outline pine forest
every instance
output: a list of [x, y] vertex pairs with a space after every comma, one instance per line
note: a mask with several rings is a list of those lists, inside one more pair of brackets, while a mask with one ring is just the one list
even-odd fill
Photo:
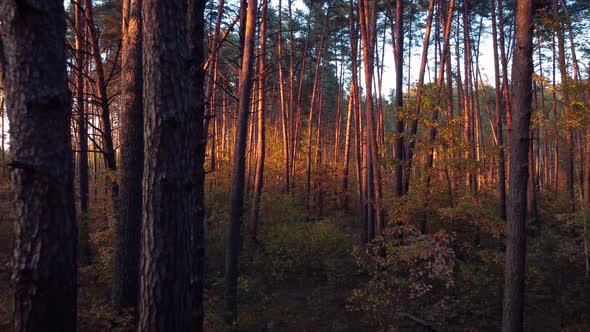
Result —
[[0, 331], [14, 332], [367, 331], [590, 331], [590, 1], [581, 0], [0, 0]]

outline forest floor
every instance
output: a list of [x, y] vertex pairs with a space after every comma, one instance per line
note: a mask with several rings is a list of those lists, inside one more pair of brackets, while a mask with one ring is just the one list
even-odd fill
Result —
[[[473, 239], [495, 227], [504, 228], [480, 206], [486, 206], [485, 197], [476, 209], [466, 198], [452, 215], [453, 224], [446, 224], [447, 233], [453, 234], [455, 287], [445, 293], [444, 288], [434, 280], [426, 280], [434, 286], [432, 294], [408, 302], [403, 293], [388, 294], [413, 283], [404, 268], [430, 273], [434, 270], [421, 270], [421, 265], [407, 265], [407, 261], [392, 261], [394, 273], [382, 280], [359, 269], [359, 235], [362, 231], [358, 219], [351, 214], [333, 207], [325, 209], [321, 218], [308, 222], [300, 197], [282, 194], [264, 196], [258, 245], [250, 241], [246, 232], [241, 255], [241, 274], [238, 285], [239, 291], [240, 331], [388, 331], [395, 325], [395, 331], [497, 331], [500, 323], [503, 276], [502, 242], [486, 234], [480, 245], [473, 246]], [[527, 331], [589, 331], [588, 286], [583, 283], [579, 234], [575, 216], [559, 214], [562, 204], [551, 195], [540, 197], [541, 222], [531, 223], [527, 263]], [[86, 218], [79, 217], [79, 292], [78, 306], [80, 331], [134, 331], [133, 313], [115, 313], [110, 308], [110, 285], [114, 231], [114, 217], [106, 201], [107, 192], [100, 188], [92, 190], [90, 212]], [[227, 208], [228, 194], [227, 190], [210, 190], [207, 195], [208, 212], [206, 225], [207, 261], [205, 304], [205, 331], [228, 331], [222, 318], [224, 249], [227, 225]], [[0, 188], [0, 331], [12, 331], [10, 287], [10, 259], [12, 251], [13, 221], [10, 215], [9, 194], [5, 183]], [[440, 308], [432, 305], [439, 298], [449, 297], [453, 299], [442, 307], [447, 312], [440, 321], [425, 318]], [[436, 229], [449, 211], [442, 208], [437, 214], [431, 212], [432, 240], [441, 234]], [[418, 259], [409, 257], [414, 264], [440, 250], [433, 241], [434, 248], [427, 247], [425, 252], [416, 251]], [[412, 319], [391, 320], [391, 314], [404, 310]], [[380, 281], [392, 279], [400, 283], [380, 288]], [[436, 325], [437, 329], [420, 326], [414, 320]], [[401, 249], [411, 255], [420, 246]], [[354, 297], [360, 291], [367, 291], [364, 298]], [[375, 325], [377, 320], [384, 320], [389, 325]], [[407, 213], [412, 218], [425, 212]], [[475, 220], [479, 223], [475, 226], [469, 220]]]
[[[351, 260], [338, 261], [343, 249], [337, 242], [349, 247], [356, 239], [359, 230], [354, 226], [356, 219], [341, 215], [316, 221], [312, 227], [299, 222], [295, 227], [283, 227], [266, 229], [262, 226], [261, 239], [266, 243], [256, 248], [246, 243], [242, 260], [242, 275], [240, 279], [240, 331], [356, 331], [367, 330], [361, 319], [360, 314], [347, 310], [348, 298], [363, 276], [350, 278], [355, 272]], [[78, 306], [80, 331], [135, 331], [132, 313], [116, 314], [109, 307], [112, 242], [112, 219], [108, 212], [109, 208], [95, 200], [87, 219], [79, 221], [79, 291]], [[206, 316], [205, 327], [207, 331], [222, 331], [227, 329], [221, 317], [223, 286], [223, 239], [225, 232], [220, 226], [209, 223], [210, 242], [206, 298]], [[10, 215], [10, 196], [6, 182], [0, 190], [0, 290], [0, 331], [12, 331], [10, 280], [10, 258], [12, 254], [13, 219]], [[344, 226], [345, 238], [338, 235], [331, 240], [334, 222]], [[300, 240], [307, 236], [316, 237], [307, 244]], [[285, 252], [282, 247], [290, 243], [293, 250]], [[325, 250], [321, 246], [332, 243], [332, 248]], [[348, 258], [350, 247], [345, 249]], [[331, 269], [328, 274], [322, 269]]]

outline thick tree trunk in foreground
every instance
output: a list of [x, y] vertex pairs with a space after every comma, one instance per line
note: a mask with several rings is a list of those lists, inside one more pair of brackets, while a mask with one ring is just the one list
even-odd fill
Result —
[[139, 293], [139, 269], [140, 237], [142, 210], [142, 184], [144, 152], [143, 147], [143, 110], [142, 91], [143, 85], [142, 72], [141, 31], [141, 0], [126, 0], [123, 7], [122, 74], [121, 82], [122, 86], [121, 109], [121, 147], [119, 193], [119, 210], [117, 222], [112, 292], [112, 304], [115, 309], [128, 308], [136, 309]]
[[239, 81], [239, 102], [237, 127], [233, 159], [230, 218], [230, 227], [227, 240], [225, 270], [224, 318], [229, 323], [237, 321], [237, 285], [239, 273], [239, 256], [244, 197], [245, 159], [246, 155], [247, 133], [250, 105], [254, 59], [254, 44], [256, 27], [257, 7], [257, 0], [250, 0], [247, 4], [247, 13], [245, 21], [244, 48], [241, 71]]
[[[194, 294], [195, 282], [193, 248], [195, 225], [203, 199], [199, 186], [202, 181], [199, 171], [199, 149], [203, 134], [202, 112], [193, 109], [193, 98], [203, 101], [203, 90], [192, 91], [194, 77], [191, 68], [187, 63], [192, 51], [192, 25], [188, 24], [192, 18], [187, 15], [187, 2], [183, 0], [143, 0], [142, 5], [142, 49], [143, 53], [144, 139], [145, 148], [143, 184], [143, 206], [140, 269], [140, 310], [139, 331], [192, 331], [200, 329], [194, 309], [199, 307]], [[194, 52], [202, 52], [202, 46], [197, 45]]]
[[510, 181], [508, 215], [507, 221], [505, 281], [502, 330], [506, 332], [523, 331], [524, 301], [524, 287], [526, 244], [526, 204], [528, 173], [528, 161], [532, 90], [532, 75], [533, 71], [532, 54], [533, 49], [532, 36], [534, 19], [533, 14], [533, 0], [521, 0], [516, 3], [516, 39], [512, 78], [513, 82], [512, 99], [512, 132], [510, 136], [511, 149], [510, 160]]
[[11, 127], [11, 187], [14, 192], [13, 206], [16, 219], [15, 223], [14, 268], [12, 278], [14, 294], [14, 311], [15, 331], [76, 331], [76, 306], [77, 288], [76, 249], [77, 237], [74, 198], [73, 175], [70, 129], [70, 95], [66, 83], [66, 68], [65, 37], [66, 27], [63, 0], [30, 2], [28, 7], [15, 1], [4, 1], [0, 3], [2, 38], [0, 42], [0, 68], [4, 68], [2, 81], [5, 88], [8, 114]]

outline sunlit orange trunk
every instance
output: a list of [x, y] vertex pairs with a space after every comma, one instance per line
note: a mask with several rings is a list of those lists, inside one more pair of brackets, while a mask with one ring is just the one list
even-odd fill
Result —
[[364, 66], [364, 72], [366, 95], [366, 102], [367, 152], [367, 191], [370, 203], [368, 207], [368, 219], [371, 226], [372, 216], [374, 212], [374, 235], [380, 234], [385, 226], [382, 207], [380, 206], [382, 198], [381, 179], [381, 173], [378, 161], [378, 150], [375, 126], [374, 106], [372, 82], [374, 66], [374, 55], [377, 5], [374, 1], [366, 0], [360, 0], [358, 4], [361, 30], [362, 51]]
[[266, 137], [265, 128], [265, 99], [266, 63], [265, 59], [266, 55], [266, 40], [267, 36], [266, 32], [268, 0], [263, 0], [262, 7], [262, 21], [260, 27], [260, 48], [258, 73], [259, 71], [258, 102], [257, 112], [258, 114], [258, 133], [256, 151], [257, 149], [256, 170], [254, 185], [254, 199], [252, 211], [251, 232], [251, 236], [255, 241], [257, 238], [257, 233], [260, 216], [260, 206], [262, 193], [264, 182], [265, 144]]

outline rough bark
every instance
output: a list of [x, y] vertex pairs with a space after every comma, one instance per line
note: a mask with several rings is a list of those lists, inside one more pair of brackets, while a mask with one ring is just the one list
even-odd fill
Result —
[[521, 0], [516, 3], [516, 37], [515, 50], [512, 67], [512, 132], [510, 136], [511, 149], [510, 158], [510, 180], [507, 217], [505, 281], [502, 330], [506, 332], [523, 331], [525, 258], [526, 254], [526, 204], [528, 173], [528, 159], [529, 145], [532, 90], [532, 76], [533, 70], [532, 53], [533, 49], [532, 36], [534, 19], [533, 14], [533, 0]]
[[250, 0], [247, 4], [247, 12], [245, 20], [245, 28], [243, 49], [242, 64], [239, 80], [239, 99], [236, 135], [232, 169], [231, 190], [230, 225], [227, 241], [225, 269], [224, 319], [229, 323], [236, 322], [238, 317], [237, 298], [237, 285], [239, 273], [239, 258], [244, 195], [245, 161], [246, 153], [247, 133], [250, 105], [254, 59], [254, 44], [256, 28], [257, 6], [257, 0]]
[[143, 85], [142, 74], [141, 29], [141, 0], [126, 0], [123, 7], [122, 38], [121, 117], [121, 126], [120, 133], [121, 141], [119, 195], [119, 206], [116, 233], [112, 293], [112, 304], [115, 309], [128, 308], [136, 309], [139, 293], [139, 259], [142, 210], [142, 185], [144, 150], [142, 89]]
[[63, 0], [47, 1], [30, 1], [26, 4], [15, 1], [4, 1], [0, 3], [0, 64], [11, 130], [11, 187], [14, 193], [12, 204], [15, 217], [14, 261], [12, 278], [15, 331], [76, 331], [76, 308], [77, 286], [76, 251], [77, 239], [73, 179], [73, 167], [70, 130], [70, 94], [67, 87], [65, 41], [66, 26]]
[[[194, 260], [193, 256], [195, 225], [203, 198], [199, 188], [201, 181], [199, 171], [199, 148], [201, 143], [203, 126], [199, 112], [193, 108], [195, 100], [203, 101], [203, 91], [190, 91], [194, 86], [191, 66], [187, 67], [187, 62], [193, 60], [191, 34], [196, 33], [188, 23], [191, 18], [187, 13], [187, 2], [183, 0], [168, 1], [144, 0], [142, 4], [142, 27], [144, 127], [144, 140], [145, 148], [143, 184], [143, 206], [140, 267], [140, 310], [139, 331], [188, 331], [199, 330], [195, 316], [196, 299], [194, 295]], [[196, 44], [194, 52], [202, 52], [202, 44]]]

